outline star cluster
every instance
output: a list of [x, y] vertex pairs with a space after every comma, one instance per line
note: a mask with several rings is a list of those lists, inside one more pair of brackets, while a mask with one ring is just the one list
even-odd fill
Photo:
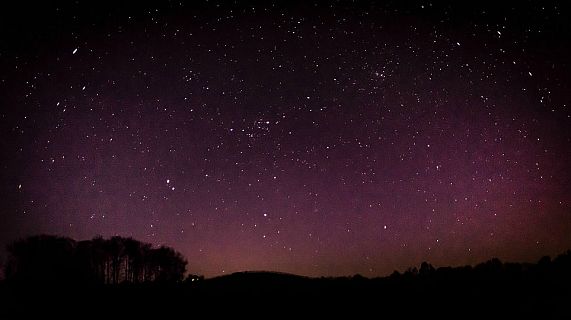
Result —
[[571, 247], [570, 175], [571, 119], [570, 100], [571, 12], [564, 2], [461, 5], [423, 1], [413, 5], [317, 1], [298, 4], [276, 2], [264, 4], [178, 3], [81, 4], [22, 6], [2, 13], [0, 55], [1, 203], [0, 244], [35, 233], [56, 233], [80, 239], [118, 234], [173, 247], [188, 257], [190, 272], [211, 276], [243, 270], [273, 270], [315, 276], [360, 274], [377, 277], [427, 260], [436, 265], [472, 264], [495, 256], [507, 260], [530, 261]]

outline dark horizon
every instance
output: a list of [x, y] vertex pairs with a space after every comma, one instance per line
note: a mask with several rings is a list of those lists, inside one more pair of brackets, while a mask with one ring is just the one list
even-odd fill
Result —
[[455, 1], [249, 1], [234, 3], [212, 1], [166, 2], [143, 1], [79, 3], [17, 1], [0, 11], [0, 264], [7, 260], [6, 244], [34, 234], [56, 234], [76, 239], [119, 235], [174, 248], [187, 258], [189, 271], [209, 277], [245, 270], [269, 270], [315, 277], [361, 275], [368, 277], [384, 276], [428, 260], [433, 266], [470, 266], [495, 257], [502, 261], [537, 262], [542, 256], [554, 256], [571, 248], [571, 10], [567, 1], [481, 1], [466, 3]]
[[506, 263], [494, 258], [471, 267], [435, 267], [426, 262], [383, 278], [367, 278], [358, 274], [347, 277], [305, 277], [293, 274], [262, 271], [239, 272], [207, 279], [198, 275], [184, 273], [186, 261], [177, 251], [167, 247], [154, 248], [149, 244], [132, 238], [114, 237], [106, 239], [100, 237], [80, 242], [58, 236], [38, 235], [14, 242], [9, 247], [10, 259], [6, 269], [7, 279], [0, 282], [0, 297], [3, 302], [3, 310], [25, 315], [38, 313], [76, 316], [89, 309], [90, 315], [127, 312], [130, 316], [157, 312], [164, 316], [190, 310], [196, 315], [207, 311], [210, 315], [230, 312], [234, 315], [241, 313], [267, 315], [269, 311], [280, 310], [280, 314], [318, 313], [322, 315], [349, 311], [353, 317], [361, 314], [390, 316], [459, 317], [480, 318], [559, 319], [569, 315], [568, 301], [571, 296], [571, 249], [555, 257], [544, 257], [535, 263]]
[[[278, 270], [255, 270], [251, 269], [247, 270], [239, 270], [231, 273], [215, 275], [207, 277], [190, 269], [187, 268], [183, 274], [185, 278], [188, 276], [193, 276], [200, 277], [204, 279], [213, 279], [240, 274], [261, 274], [266, 273], [282, 275], [288, 275], [313, 279], [318, 278], [348, 278], [358, 276], [368, 279], [387, 278], [395, 274], [404, 274], [414, 269], [418, 270], [423, 264], [427, 263], [436, 269], [459, 268], [473, 267], [487, 263], [496, 260], [500, 261], [504, 264], [534, 265], [547, 258], [551, 261], [553, 259], [566, 254], [571, 256], [571, 248], [554, 255], [544, 255], [534, 260], [526, 261], [506, 261], [496, 257], [491, 257], [487, 259], [470, 264], [448, 265], [435, 265], [428, 261], [420, 261], [417, 263], [406, 267], [400, 270], [396, 269], [387, 274], [367, 277], [358, 273], [352, 274], [330, 275], [322, 275], [314, 276], [295, 273], [286, 272]], [[33, 235], [12, 241], [9, 245], [17, 242], [24, 241], [31, 238], [42, 237], [65, 238], [73, 241], [77, 243], [84, 242], [89, 242], [102, 236], [97, 236], [85, 239], [75, 239], [69, 238], [63, 235], [50, 235], [43, 234], [39, 235]], [[0, 281], [5, 280], [5, 271], [6, 263], [0, 264]], [[118, 234], [111, 237], [118, 237], [126, 239], [133, 239], [122, 237]], [[157, 250], [165, 245], [151, 247]], [[177, 248], [171, 248], [177, 252]], [[185, 262], [187, 260], [183, 255]]]
[[[535, 262], [503, 261], [495, 257], [472, 265], [448, 266], [436, 266], [427, 261], [423, 261], [404, 270], [394, 270], [388, 275], [367, 278], [360, 274], [315, 277], [272, 270], [245, 270], [207, 278], [188, 269], [188, 260], [175, 249], [165, 246], [155, 247], [149, 244], [130, 237], [113, 236], [107, 239], [97, 236], [91, 239], [78, 240], [63, 236], [43, 235], [31, 236], [11, 242], [7, 247], [9, 253], [7, 263], [2, 266], [3, 275], [0, 279], [16, 290], [19, 286], [72, 285], [81, 288], [89, 288], [93, 285], [118, 286], [128, 283], [133, 284], [156, 283], [161, 285], [188, 283], [198, 281], [242, 277], [293, 277], [309, 279], [369, 279], [374, 280], [396, 278], [403, 276], [415, 277], [422, 274], [463, 270], [463, 272], [492, 267], [497, 271], [528, 272], [534, 268], [546, 268], [553, 263], [559, 264], [560, 268], [571, 264], [571, 248], [553, 257], [543, 256]], [[559, 276], [570, 277], [569, 270], [562, 268]], [[545, 276], [554, 276], [547, 272]]]

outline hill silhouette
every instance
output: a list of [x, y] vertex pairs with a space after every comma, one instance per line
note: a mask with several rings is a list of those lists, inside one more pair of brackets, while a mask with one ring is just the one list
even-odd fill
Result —
[[[404, 316], [435, 316], [452, 315], [458, 312], [465, 318], [497, 317], [540, 318], [558, 318], [571, 316], [567, 306], [571, 298], [571, 250], [554, 258], [544, 257], [536, 263], [504, 263], [497, 259], [492, 259], [474, 266], [436, 268], [425, 262], [402, 273], [396, 271], [390, 276], [370, 279], [362, 276], [313, 278], [284, 273], [260, 271], [240, 272], [208, 279], [192, 274], [183, 277], [186, 260], [170, 247], [155, 248], [131, 238], [114, 237], [106, 240], [101, 238], [78, 242], [67, 238], [51, 236], [36, 236], [15, 242], [9, 246], [10, 258], [5, 267], [6, 278], [0, 285], [1, 300], [7, 308], [27, 309], [20, 304], [44, 304], [53, 306], [63, 302], [68, 306], [82, 308], [98, 305], [125, 311], [136, 306], [148, 310], [178, 312], [190, 307], [212, 312], [230, 311], [229, 306], [243, 310], [252, 307], [286, 311], [299, 310], [312, 310], [320, 314], [344, 311], [380, 312]], [[211, 309], [212, 304], [225, 307]]]

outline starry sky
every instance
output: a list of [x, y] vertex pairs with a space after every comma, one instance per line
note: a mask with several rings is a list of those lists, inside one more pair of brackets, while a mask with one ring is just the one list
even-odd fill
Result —
[[[571, 86], [571, 10], [565, 1], [476, 2], [460, 6], [458, 2], [344, 1], [265, 2], [233, 3], [199, 1], [33, 3], [25, 1], [0, 13], [0, 245], [37, 233], [59, 234], [77, 239], [116, 235], [129, 236], [154, 244], [171, 246], [187, 257], [189, 272], [209, 277], [245, 270], [272, 270], [311, 276], [363, 275], [380, 277], [427, 260], [436, 266], [473, 264], [495, 257], [509, 261], [530, 261], [571, 248]], [[7, 257], [2, 249], [0, 262]]]

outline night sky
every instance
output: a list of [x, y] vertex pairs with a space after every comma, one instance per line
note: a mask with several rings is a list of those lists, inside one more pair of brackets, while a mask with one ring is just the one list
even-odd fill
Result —
[[[209, 277], [245, 270], [270, 270], [313, 276], [361, 275], [383, 276], [427, 260], [436, 266], [473, 264], [495, 257], [508, 261], [531, 261], [571, 249], [571, 11], [566, 1], [475, 2], [470, 6], [441, 2], [328, 2], [227, 4], [212, 2], [135, 2], [120, 4], [97, 1], [56, 5], [31, 2], [0, 10], [0, 245], [37, 233], [59, 234], [77, 239], [118, 235], [175, 248], [189, 260], [188, 271]], [[0, 262], [7, 258], [2, 249]]]

